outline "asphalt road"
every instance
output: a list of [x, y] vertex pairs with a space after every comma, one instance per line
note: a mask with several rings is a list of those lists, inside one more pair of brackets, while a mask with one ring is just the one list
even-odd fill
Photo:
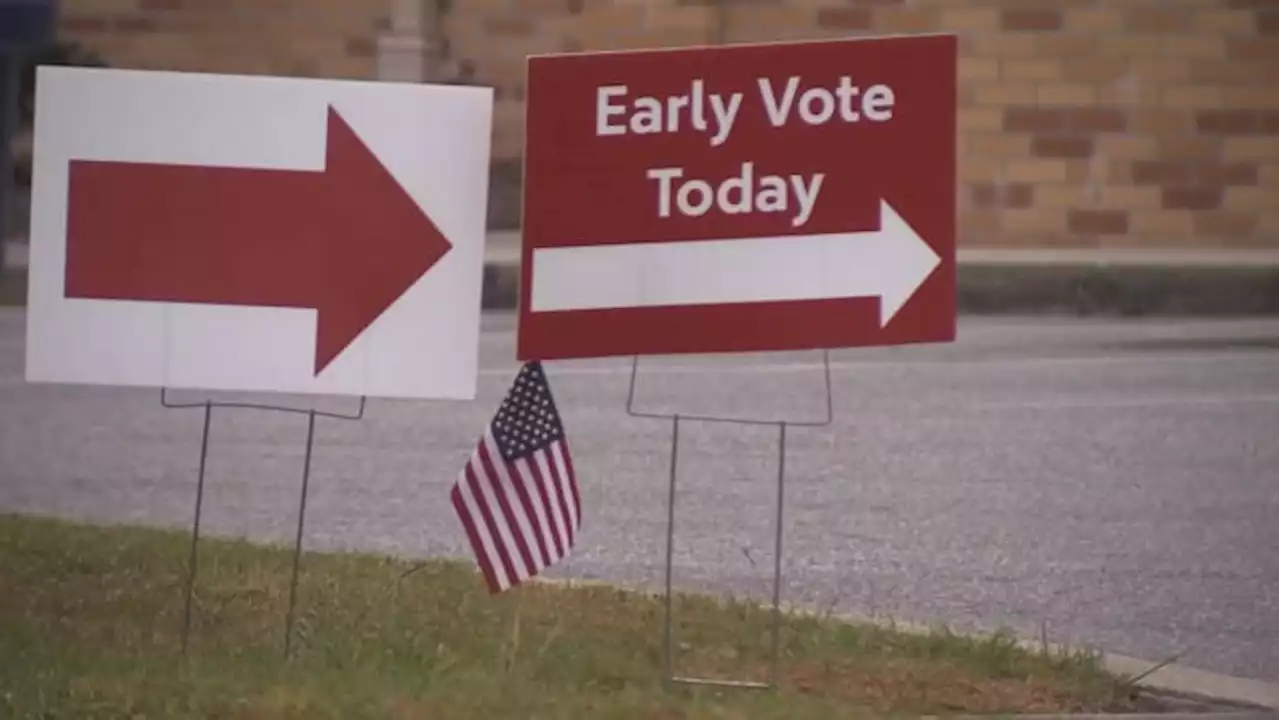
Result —
[[[1275, 319], [1199, 321], [1020, 319], [966, 319], [955, 344], [832, 353], [835, 424], [788, 432], [783, 599], [822, 608], [979, 630], [1006, 626], [1037, 637], [1044, 622], [1050, 638], [1158, 660], [1180, 652], [1180, 662], [1216, 672], [1275, 681], [1277, 674], [1277, 340]], [[160, 408], [158, 391], [25, 384], [22, 379], [23, 318], [18, 310], [0, 310], [0, 510], [179, 526], [190, 524], [202, 413]], [[515, 372], [511, 317], [485, 318], [480, 395], [474, 403], [371, 401], [362, 422], [319, 421], [306, 528], [308, 548], [356, 548], [415, 556], [470, 556], [447, 499], [448, 489]], [[626, 415], [629, 359], [550, 364], [549, 370], [583, 487], [585, 526], [573, 558], [550, 574], [661, 586], [671, 423]], [[677, 585], [769, 599], [778, 428], [682, 423], [675, 563]], [[220, 409], [214, 415], [204, 526], [208, 532], [291, 543], [297, 507], [306, 421], [304, 416]], [[640, 409], [804, 419], [823, 415], [824, 396], [819, 352], [742, 358], [642, 360], [636, 394]], [[350, 400], [326, 398], [324, 408], [351, 408]]]

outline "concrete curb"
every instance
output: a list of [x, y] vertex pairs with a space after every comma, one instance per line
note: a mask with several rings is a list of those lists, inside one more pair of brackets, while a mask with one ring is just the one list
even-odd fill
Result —
[[[1225, 718], [1245, 720], [1280, 717], [1276, 712], [1280, 706], [1280, 685], [1259, 680], [1229, 676], [1171, 663], [1142, 678], [1136, 686], [1184, 698], [1191, 704], [1231, 705], [1231, 709], [1178, 712], [1092, 715], [1088, 714], [1032, 715], [1017, 716], [1025, 718], [1080, 718], [1084, 717], [1127, 718], [1160, 718], [1167, 720], [1178, 718]], [[938, 629], [934, 626], [851, 613], [830, 613], [830, 618], [846, 622], [889, 628], [911, 634], [927, 635]], [[1112, 674], [1135, 677], [1158, 665], [1158, 661], [1145, 660], [1108, 652], [1100, 652], [1103, 665]], [[651, 588], [593, 580], [575, 580], [535, 577], [534, 582], [561, 586], [594, 587], [626, 590], [661, 597]], [[828, 615], [813, 609], [783, 602], [782, 608], [785, 613], [811, 617]], [[1024, 649], [1037, 651], [1043, 648], [1042, 640], [1014, 636], [1015, 642]], [[1048, 642], [1048, 649], [1051, 653], [1084, 649]], [[981, 638], [986, 636], [979, 633], [954, 632], [959, 637]], [[766, 603], [759, 603], [763, 607], [771, 607]]]
[[[1276, 265], [1250, 264], [1200, 264], [1165, 262], [1090, 263], [1080, 260], [1052, 263], [1033, 258], [988, 258], [980, 256], [960, 263], [957, 273], [957, 304], [962, 314], [1045, 313], [1088, 315], [1275, 315], [1279, 309], [1277, 299], [1280, 288]], [[484, 273], [483, 305], [486, 309], [507, 310], [516, 308], [521, 269], [517, 262], [487, 262]]]

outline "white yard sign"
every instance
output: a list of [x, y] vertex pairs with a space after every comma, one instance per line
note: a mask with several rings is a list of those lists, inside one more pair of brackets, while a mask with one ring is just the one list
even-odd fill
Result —
[[490, 88], [42, 66], [37, 81], [26, 380], [216, 390], [468, 399], [475, 393], [492, 106]]

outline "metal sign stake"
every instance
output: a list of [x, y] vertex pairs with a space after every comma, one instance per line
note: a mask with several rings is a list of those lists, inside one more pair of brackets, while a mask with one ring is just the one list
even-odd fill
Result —
[[[823, 365], [825, 392], [825, 417], [811, 421], [799, 421], [716, 416], [712, 415], [664, 414], [636, 410], [634, 405], [639, 356], [633, 358], [626, 410], [631, 417], [672, 420], [672, 432], [667, 505], [667, 522], [664, 579], [663, 664], [663, 685], [669, 689], [673, 684], [680, 684], [760, 689], [777, 688], [780, 670], [781, 590], [787, 431], [788, 427], [821, 427], [831, 425], [834, 416], [829, 351], [823, 350]], [[769, 676], [767, 682], [732, 680], [679, 676], [675, 671], [673, 617], [673, 579], [676, 488], [678, 473], [679, 441], [681, 420], [747, 425], [769, 425], [778, 427], [778, 459], [776, 484], [775, 531]]]
[[297, 590], [308, 490], [313, 456], [316, 417], [323, 417], [342, 420], [359, 420], [363, 418], [367, 397], [361, 396], [355, 413], [341, 413], [314, 409], [241, 402], [226, 402], [207, 400], [196, 402], [174, 402], [169, 399], [167, 388], [161, 388], [161, 403], [163, 407], [173, 409], [204, 408], [202, 437], [198, 469], [195, 506], [185, 591], [184, 615], [181, 641], [182, 655], [186, 656], [189, 643], [195, 580], [198, 568], [198, 548], [212, 415], [212, 408], [249, 409], [292, 413], [307, 415], [308, 422], [303, 471], [293, 556], [288, 609], [285, 622], [284, 653], [286, 659], [290, 656], [295, 615]]

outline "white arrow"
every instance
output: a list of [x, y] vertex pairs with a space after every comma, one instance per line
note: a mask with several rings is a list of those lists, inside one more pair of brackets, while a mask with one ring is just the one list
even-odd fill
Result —
[[880, 228], [876, 231], [779, 236], [721, 240], [603, 245], [535, 249], [533, 256], [531, 312], [870, 297], [880, 298], [880, 325], [885, 327], [942, 260], [887, 202], [880, 202]]

